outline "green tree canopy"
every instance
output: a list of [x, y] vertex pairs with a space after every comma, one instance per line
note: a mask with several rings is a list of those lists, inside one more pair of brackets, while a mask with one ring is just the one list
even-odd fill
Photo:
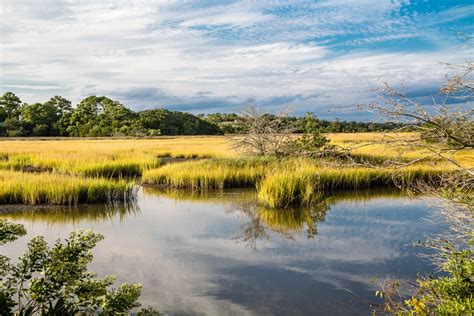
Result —
[[0, 107], [2, 107], [6, 115], [6, 118], [10, 118], [10, 119], [19, 117], [21, 110], [21, 101], [14, 93], [10, 92], [6, 92], [1, 98], [0, 96]]
[[220, 133], [219, 128], [215, 125], [189, 113], [175, 111], [171, 111], [164, 109], [157, 109], [155, 110], [147, 110], [139, 113], [139, 117], [135, 125], [135, 129], [144, 131], [149, 130], [159, 131], [163, 135], [197, 135], [216, 134]]
[[112, 136], [117, 133], [122, 129], [131, 125], [134, 113], [118, 102], [105, 97], [90, 96], [80, 102], [78, 106], [73, 111], [70, 118], [70, 124], [67, 130], [71, 136]]
[[59, 135], [64, 136], [68, 136], [67, 129], [70, 123], [71, 116], [73, 109], [70, 101], [60, 96], [55, 96], [46, 102], [46, 104], [56, 107], [56, 110], [58, 118], [57, 122], [55, 124], [55, 129]]
[[23, 105], [21, 113], [24, 127], [27, 131], [26, 134], [33, 136], [40, 136], [57, 135], [58, 132], [55, 125], [59, 118], [57, 107], [53, 104], [47, 102], [43, 104], [39, 103], [28, 105]]

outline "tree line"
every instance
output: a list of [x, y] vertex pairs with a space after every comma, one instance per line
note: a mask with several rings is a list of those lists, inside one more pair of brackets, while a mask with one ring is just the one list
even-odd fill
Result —
[[[18, 96], [11, 92], [6, 92], [0, 99], [0, 137], [56, 136], [91, 137], [124, 136], [193, 135], [210, 135], [242, 133], [242, 116], [234, 113], [230, 114], [222, 114], [194, 115], [189, 113], [177, 111], [170, 111], [163, 108], [136, 112], [126, 107], [119, 102], [104, 96], [88, 96], [73, 107], [71, 101], [59, 96], [55, 96], [43, 103], [38, 102], [31, 104], [23, 103]], [[390, 122], [384, 123], [349, 122], [345, 121], [329, 121], [317, 119], [318, 125], [322, 132], [352, 132], [389, 131], [400, 127], [400, 124]], [[293, 126], [296, 133], [304, 131], [305, 118], [287, 116], [283, 118], [289, 124]], [[266, 114], [270, 120], [277, 119], [277, 115], [271, 114]]]
[[[391, 122], [369, 122], [347, 121], [337, 119], [332, 121], [321, 119], [316, 117], [315, 122], [318, 126], [319, 130], [324, 133], [345, 133], [368, 132], [384, 132], [396, 130], [406, 126], [406, 124]], [[206, 115], [202, 114], [197, 116], [217, 125], [223, 133], [230, 134], [240, 134], [245, 133], [245, 128], [241, 123], [244, 119], [245, 113], [238, 114], [234, 113], [229, 114], [225, 113], [216, 113]], [[305, 133], [305, 128], [307, 121], [307, 116], [303, 117], [299, 117], [287, 115], [280, 116], [278, 115], [266, 113], [265, 115], [268, 120], [279, 120], [284, 124], [291, 127], [294, 133]], [[311, 112], [306, 114], [313, 116]]]

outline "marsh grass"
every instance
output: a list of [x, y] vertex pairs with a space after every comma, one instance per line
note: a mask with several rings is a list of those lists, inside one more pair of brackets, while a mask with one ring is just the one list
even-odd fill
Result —
[[[136, 181], [141, 175], [143, 184], [164, 187], [194, 190], [253, 187], [257, 188], [260, 203], [275, 208], [293, 205], [312, 205], [322, 193], [338, 189], [356, 189], [404, 185], [414, 180], [430, 179], [441, 173], [449, 172], [449, 168], [438, 161], [428, 161], [402, 169], [333, 167], [302, 159], [290, 159], [279, 161], [272, 157], [260, 158], [241, 157], [232, 147], [229, 137], [173, 137], [154, 139], [91, 139], [49, 140], [0, 140], [0, 173], [1, 203], [52, 204], [73, 204], [99, 202], [130, 197], [131, 181]], [[379, 163], [386, 159], [395, 157], [410, 158], [421, 154], [420, 149], [414, 148], [404, 152], [386, 145], [376, 144], [356, 149], [353, 154], [357, 159]], [[361, 133], [357, 134], [328, 134], [330, 141], [343, 147], [370, 142], [383, 136], [376, 133]], [[472, 151], [456, 152], [457, 158], [463, 165], [472, 166], [474, 162]], [[416, 136], [412, 133], [390, 135], [407, 139]], [[120, 180], [129, 177], [130, 181]]]
[[100, 203], [118, 201], [129, 201], [134, 199], [136, 194], [136, 188], [132, 182], [125, 180], [115, 180], [100, 178], [95, 178], [48, 173], [37, 174], [33, 173], [26, 173], [11, 171], [0, 171], [0, 204], [25, 204], [36, 205], [40, 204], [55, 205], [75, 205], [85, 203]]
[[142, 178], [144, 184], [172, 188], [198, 190], [230, 188], [257, 187], [258, 199], [262, 205], [273, 208], [283, 208], [296, 205], [312, 205], [322, 197], [325, 193], [345, 189], [358, 190], [367, 188], [390, 187], [404, 187], [416, 181], [426, 181], [435, 182], [443, 174], [449, 173], [451, 170], [445, 166], [428, 163], [418, 164], [403, 168], [394, 168], [342, 167], [327, 166], [309, 159], [296, 158], [279, 161], [274, 158], [226, 158], [195, 161], [166, 165], [160, 168], [145, 171]]
[[[331, 143], [350, 150], [351, 154], [357, 159], [365, 162], [382, 163], [387, 160], [392, 160], [404, 162], [408, 162], [423, 156], [427, 156], [426, 161], [440, 163], [446, 165], [445, 159], [431, 155], [433, 152], [425, 148], [413, 145], [407, 145], [412, 141], [419, 139], [419, 133], [413, 132], [391, 132], [387, 133], [334, 133], [326, 134]], [[474, 167], [474, 155], [472, 150], [468, 149], [456, 151], [452, 153], [445, 153], [446, 156], [455, 160], [460, 163], [463, 167]], [[394, 142], [395, 140], [399, 143]]]
[[196, 161], [191, 161], [180, 163], [166, 165], [157, 169], [151, 169], [144, 172], [142, 178], [143, 184], [154, 185], [160, 185], [175, 188], [198, 189], [216, 189], [253, 187], [266, 174], [267, 170], [276, 163], [276, 159], [269, 157], [263, 158], [237, 158], [215, 159]]
[[283, 208], [296, 205], [303, 205], [310, 206], [320, 200], [321, 196], [328, 192], [332, 192], [336, 190], [347, 189], [359, 190], [359, 189], [383, 187], [405, 187], [409, 184], [418, 181], [426, 181], [435, 182], [439, 180], [440, 175], [448, 173], [451, 171], [444, 167], [434, 167], [427, 165], [412, 166], [400, 169], [351, 167], [343, 168], [323, 168], [310, 163], [300, 161], [295, 165], [277, 169], [259, 182], [257, 186], [258, 194], [258, 199], [261, 204], [273, 208]]
[[146, 139], [105, 139], [37, 140], [6, 140], [0, 141], [0, 170], [9, 170], [31, 172], [38, 172], [53, 171], [59, 173], [63, 173], [99, 177], [139, 177], [146, 169], [159, 167], [164, 157], [191, 159], [189, 158], [229, 157], [237, 155], [232, 149], [227, 137], [176, 137], [172, 138]]
[[0, 170], [5, 170], [31, 172], [51, 172], [80, 175], [95, 177], [115, 178], [124, 177], [136, 177], [141, 176], [142, 172], [147, 169], [160, 167], [161, 162], [158, 157], [139, 155], [132, 155], [118, 154], [115, 156], [110, 154], [101, 156], [94, 153], [85, 153], [79, 154], [75, 153], [73, 154], [64, 154], [61, 156], [52, 157], [47, 155], [43, 156], [37, 156], [30, 154], [21, 154], [11, 155], [6, 159], [0, 161]]

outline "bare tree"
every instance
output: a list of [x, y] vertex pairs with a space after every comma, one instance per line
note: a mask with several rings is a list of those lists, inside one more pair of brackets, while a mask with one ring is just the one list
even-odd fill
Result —
[[405, 123], [402, 130], [418, 131], [417, 136], [404, 139], [391, 135], [387, 135], [379, 142], [403, 148], [411, 148], [415, 147], [424, 149], [424, 153], [415, 159], [404, 163], [404, 165], [413, 164], [431, 158], [436, 157], [449, 162], [464, 172], [473, 175], [472, 168], [466, 168], [452, 156], [460, 150], [472, 150], [474, 146], [474, 109], [463, 110], [460, 106], [455, 106], [448, 104], [454, 100], [465, 102], [474, 100], [473, 76], [474, 65], [471, 61], [463, 65], [448, 65], [459, 70], [459, 73], [450, 78], [440, 90], [438, 98], [443, 100], [443, 104], [433, 104], [429, 108], [409, 96], [403, 91], [397, 90], [387, 82], [383, 81], [384, 89], [378, 92], [379, 101], [371, 104], [360, 106], [363, 108], [389, 119]]
[[[441, 311], [448, 311], [462, 314], [470, 303], [460, 303], [472, 300], [472, 278], [467, 267], [472, 265], [474, 258], [473, 246], [474, 242], [474, 197], [474, 175], [471, 161], [462, 163], [454, 154], [462, 150], [472, 159], [474, 146], [474, 110], [451, 105], [456, 101], [463, 103], [474, 100], [473, 75], [474, 65], [471, 61], [461, 65], [447, 65], [457, 70], [457, 74], [448, 79], [447, 83], [441, 88], [438, 96], [445, 100], [442, 104], [435, 104], [438, 110], [434, 113], [415, 100], [384, 82], [384, 88], [379, 94], [380, 101], [363, 107], [389, 118], [407, 123], [410, 129], [418, 132], [417, 136], [405, 140], [396, 137], [386, 138], [380, 141], [393, 146], [424, 149], [422, 156], [406, 162], [391, 162], [392, 165], [404, 166], [428, 159], [435, 158], [448, 163], [455, 167], [455, 171], [431, 183], [423, 182], [411, 183], [413, 190], [435, 199], [437, 205], [442, 205], [441, 212], [449, 226], [448, 230], [440, 236], [431, 237], [422, 245], [435, 251], [424, 256], [436, 264], [438, 270], [447, 272], [447, 276], [436, 279], [420, 277], [414, 287], [413, 296], [404, 303], [399, 301], [404, 299], [393, 290], [398, 281], [385, 282], [379, 294], [386, 299], [381, 312], [398, 313], [435, 314], [439, 312], [439, 307], [443, 306]], [[454, 287], [448, 291], [447, 284]]]
[[280, 156], [285, 154], [291, 141], [292, 135], [295, 131], [295, 127], [290, 124], [288, 119], [291, 112], [288, 108], [275, 115], [272, 115], [261, 111], [254, 105], [248, 105], [242, 110], [240, 124], [244, 132], [241, 136], [236, 138], [235, 143], [236, 148], [240, 149], [250, 154], [257, 155], [271, 155]]

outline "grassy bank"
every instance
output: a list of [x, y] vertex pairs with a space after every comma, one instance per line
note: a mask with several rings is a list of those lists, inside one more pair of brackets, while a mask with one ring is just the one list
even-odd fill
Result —
[[436, 181], [440, 174], [450, 172], [449, 168], [431, 163], [424, 163], [403, 168], [388, 168], [338, 167], [325, 166], [308, 159], [289, 159], [281, 161], [271, 158], [230, 158], [195, 161], [166, 165], [160, 168], [145, 171], [142, 180], [144, 184], [183, 189], [211, 189], [256, 187], [258, 192], [258, 198], [261, 204], [274, 208], [282, 208], [294, 205], [312, 205], [323, 193], [344, 189], [360, 189], [369, 188], [402, 186], [415, 181]]
[[76, 205], [82, 203], [100, 203], [118, 201], [127, 201], [133, 199], [135, 194], [133, 183], [125, 180], [112, 180], [101, 178], [94, 178], [47, 173], [42, 174], [17, 172], [13, 171], [0, 171], [0, 204], [25, 204], [36, 205], [40, 204], [57, 205]]
[[145, 171], [142, 178], [143, 184], [154, 185], [160, 185], [175, 188], [200, 189], [216, 189], [254, 186], [277, 161], [272, 158], [229, 158], [227, 159], [214, 159], [198, 161], [190, 161], [177, 164], [166, 165], [160, 168]]
[[163, 157], [181, 158], [197, 158], [226, 157], [235, 155], [226, 137], [176, 137], [172, 138], [148, 139], [144, 140], [134, 139], [118, 139], [50, 140], [6, 140], [0, 141], [0, 170], [9, 170], [31, 172], [55, 171], [53, 172], [99, 177], [136, 177], [141, 175], [146, 169], [159, 167]]
[[450, 170], [443, 167], [435, 167], [428, 165], [423, 165], [407, 167], [402, 169], [349, 167], [347, 168], [322, 168], [307, 162], [300, 161], [298, 164], [275, 170], [273, 173], [269, 174], [257, 185], [258, 193], [258, 200], [262, 204], [272, 208], [282, 208], [294, 205], [311, 205], [319, 200], [322, 194], [336, 190], [345, 189], [359, 189], [383, 187], [405, 186], [408, 183], [414, 183], [414, 181], [437, 181], [440, 175], [444, 173], [450, 172]]
[[[3, 190], [1, 203], [52, 204], [71, 204], [107, 201], [127, 196], [128, 182], [116, 179], [142, 177], [143, 184], [182, 189], [212, 189], [254, 187], [258, 189], [260, 203], [274, 208], [313, 203], [320, 193], [339, 189], [354, 189], [392, 186], [396, 183], [408, 182], [414, 179], [428, 180], [441, 173], [450, 171], [438, 161], [427, 161], [408, 168], [397, 169], [381, 168], [337, 168], [302, 159], [277, 160], [273, 158], [248, 158], [232, 149], [231, 137], [207, 137], [166, 137], [154, 139], [118, 139], [0, 140], [0, 186]], [[423, 154], [418, 148], [401, 151], [386, 144], [369, 144], [383, 138], [385, 134], [369, 133], [354, 134], [327, 134], [333, 144], [348, 148], [359, 147], [353, 151], [357, 157], [375, 162], [394, 157], [406, 159]], [[472, 151], [458, 151], [456, 159], [466, 166], [474, 166]], [[411, 132], [387, 136], [408, 139], [417, 135]], [[190, 158], [200, 158], [186, 161]]]

